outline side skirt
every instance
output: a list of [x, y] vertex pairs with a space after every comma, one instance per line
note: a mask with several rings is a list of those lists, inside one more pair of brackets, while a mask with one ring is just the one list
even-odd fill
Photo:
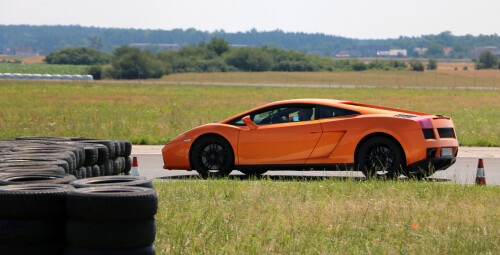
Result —
[[234, 168], [236, 170], [245, 170], [249, 171], [256, 170], [292, 170], [296, 171], [307, 170], [317, 170], [340, 171], [353, 170], [357, 171], [355, 168], [355, 164], [351, 163], [347, 164], [318, 164], [306, 165], [302, 164], [284, 165], [235, 165]]

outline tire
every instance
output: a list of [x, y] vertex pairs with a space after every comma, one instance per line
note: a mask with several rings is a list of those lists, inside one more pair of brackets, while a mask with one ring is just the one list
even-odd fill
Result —
[[140, 187], [120, 186], [106, 186], [102, 187], [91, 187], [76, 189], [68, 193], [66, 207], [69, 218], [74, 220], [89, 221], [123, 221], [147, 219], [153, 218], [157, 212], [158, 206], [158, 198], [156, 193], [153, 189]]
[[197, 140], [190, 150], [190, 161], [192, 168], [196, 170], [203, 178], [214, 177], [224, 177], [229, 175], [233, 169], [234, 163], [234, 154], [231, 145], [222, 137], [214, 135], [208, 135]]
[[66, 247], [64, 255], [154, 255], [156, 254], [154, 245], [148, 245], [150, 246], [135, 248], [113, 249], [90, 249], [74, 247], [70, 246]]
[[132, 149], [132, 143], [130, 141], [126, 140], [122, 142], [126, 143], [125, 144], [125, 151], [122, 153], [123, 157], [129, 157], [131, 155]]
[[98, 165], [94, 165], [93, 167], [92, 165], [92, 177], [99, 177], [100, 175], [100, 169]]
[[98, 160], [98, 150], [95, 146], [91, 145], [84, 145], [83, 147], [85, 151], [85, 159], [84, 166], [91, 166], [96, 164]]
[[115, 140], [112, 140], [113, 143], [115, 147], [115, 158], [120, 157], [121, 155], [121, 149], [120, 142]]
[[57, 245], [64, 245], [64, 220], [32, 220], [24, 219], [20, 220], [8, 219], [0, 219], [0, 246], [43, 245], [48, 245], [52, 244]]
[[26, 140], [31, 141], [72, 141], [68, 138], [64, 137], [52, 137], [34, 136], [24, 136], [22, 137], [18, 137], [14, 138], [17, 140], [21, 140], [26, 141]]
[[115, 143], [111, 140], [98, 139], [82, 138], [73, 138], [70, 140], [86, 143], [101, 144], [107, 147], [108, 149], [108, 158], [110, 159], [116, 157], [115, 154]]
[[125, 167], [123, 171], [123, 173], [129, 173], [131, 169], [132, 165], [132, 158], [128, 156], [126, 157], [125, 158]]
[[105, 146], [101, 144], [96, 144], [92, 144], [97, 148], [98, 152], [97, 163], [95, 164], [99, 165], [102, 164], [108, 159], [109, 155], [108, 148]]
[[238, 170], [241, 172], [245, 174], [246, 175], [251, 176], [255, 176], [257, 177], [267, 172], [267, 170]]
[[63, 160], [67, 162], [68, 166], [68, 173], [73, 173], [76, 168], [76, 163], [74, 159], [75, 158], [74, 154], [66, 152], [56, 153], [31, 153], [21, 152], [23, 153], [4, 154], [0, 156], [0, 161], [7, 160], [31, 160], [35, 161], [46, 160]]
[[74, 175], [66, 174], [39, 173], [31, 172], [22, 172], [20, 173], [14, 173], [4, 174], [0, 175], [0, 185], [14, 185], [35, 184], [68, 184], [76, 179]]
[[121, 172], [121, 162], [119, 157], [114, 159], [113, 160], [113, 175], [119, 175]]
[[86, 169], [85, 178], [89, 178], [93, 177], [92, 172], [92, 166], [87, 166], [85, 167]]
[[0, 246], [0, 254], [17, 255], [34, 255], [32, 254], [41, 255], [46, 255], [63, 254], [65, 247], [62, 243], [61, 245], [48, 245], [28, 246], [24, 245], [16, 246]]
[[391, 139], [381, 136], [378, 136], [367, 139], [361, 146], [357, 155], [357, 163], [358, 167], [368, 179], [377, 177], [389, 179], [399, 177], [406, 165], [403, 151], [398, 144]]
[[85, 167], [81, 167], [75, 171], [75, 176], [77, 179], [81, 179], [85, 177], [83, 176], [86, 175], [86, 169]]
[[68, 220], [66, 226], [66, 239], [69, 245], [77, 247], [88, 248], [104, 248], [108, 249], [123, 248], [131, 248], [149, 246], [154, 242], [156, 233], [156, 226], [154, 218], [153, 219], [130, 221], [114, 221], [102, 222], [84, 221]]
[[75, 189], [72, 185], [50, 184], [32, 184], [30, 185], [14, 185], [0, 186], [0, 214], [0, 219], [55, 219], [64, 220], [66, 217], [66, 197], [68, 192]]
[[69, 173], [69, 166], [67, 162], [63, 160], [55, 159], [36, 159], [33, 158], [29, 159], [0, 159], [0, 168], [3, 166], [24, 166], [28, 165], [32, 166], [41, 165], [55, 165], [64, 168], [65, 172], [65, 173]]
[[152, 180], [146, 177], [142, 176], [121, 175], [119, 176], [104, 176], [87, 179], [81, 180], [76, 180], [69, 183], [76, 188], [94, 187], [111, 186], [124, 186], [143, 187], [153, 189], [154, 185]]
[[109, 159], [107, 159], [105, 163], [99, 166], [100, 168], [101, 176], [108, 176], [113, 175], [113, 161]]
[[123, 157], [124, 157], [125, 152], [126, 148], [126, 146], [125, 141], [121, 140], [117, 140], [118, 144], [119, 142], [120, 148], [120, 155], [118, 156]]
[[47, 166], [34, 166], [14, 167], [0, 167], [0, 174], [5, 173], [9, 173], [28, 172], [35, 172], [50, 173], [61, 174], [65, 174], [65, 172], [63, 168], [59, 166], [49, 165], [45, 165]]

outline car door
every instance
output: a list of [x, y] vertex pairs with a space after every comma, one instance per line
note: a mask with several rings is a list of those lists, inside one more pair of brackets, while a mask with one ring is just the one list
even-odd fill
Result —
[[358, 112], [337, 107], [323, 106], [318, 105], [317, 108], [317, 114], [316, 118], [321, 124], [323, 133], [314, 150], [306, 162], [306, 164], [325, 164], [342, 162], [348, 160], [349, 158], [332, 157], [332, 153], [343, 138], [348, 129], [352, 127], [351, 120], [361, 114]]
[[[239, 134], [238, 149], [239, 165], [291, 165], [304, 164], [321, 136], [322, 130], [320, 122], [315, 119], [315, 107], [311, 105], [287, 105], [264, 110], [250, 115], [252, 120], [258, 125], [258, 129], [251, 129], [246, 126], [242, 126]], [[307, 108], [313, 112], [312, 116], [301, 119], [300, 113], [303, 108]]]

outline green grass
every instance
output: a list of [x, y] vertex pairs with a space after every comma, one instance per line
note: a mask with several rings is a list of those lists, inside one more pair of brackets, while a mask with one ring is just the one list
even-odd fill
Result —
[[72, 75], [87, 74], [88, 66], [84, 65], [69, 65], [47, 64], [36, 64], [14, 63], [0, 63], [0, 73], [16, 73], [39, 74], [59, 74]]
[[43, 81], [12, 81], [2, 80], [0, 84], [0, 139], [12, 139], [18, 136], [38, 135], [43, 136], [76, 136], [99, 137], [114, 139], [129, 139], [135, 144], [164, 144], [183, 132], [199, 125], [222, 120], [248, 109], [277, 100], [297, 98], [332, 98], [445, 115], [453, 118], [460, 144], [464, 146], [500, 146], [500, 91], [411, 90], [405, 89], [335, 89], [221, 86], [160, 85], [133, 83], [114, 83]]
[[159, 210], [156, 216], [157, 230], [155, 245], [158, 254], [497, 254], [500, 249], [500, 186], [476, 186], [454, 185], [413, 181], [355, 181], [351, 179], [346, 181], [336, 180], [313, 181], [227, 180], [172, 180], [154, 183], [159, 196]]
[[235, 83], [266, 84], [287, 84], [342, 85], [366, 85], [378, 87], [447, 87], [451, 88], [458, 87], [489, 87], [500, 88], [500, 70], [472, 70], [466, 71], [441, 70], [437, 71], [414, 72], [412, 71], [381, 71], [343, 72], [339, 71], [329, 72], [245, 72], [223, 73], [191, 73], [173, 74], [162, 77], [162, 80], [170, 82]]

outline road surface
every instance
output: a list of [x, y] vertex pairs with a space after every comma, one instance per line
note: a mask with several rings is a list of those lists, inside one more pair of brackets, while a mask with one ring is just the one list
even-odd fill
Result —
[[[500, 185], [500, 148], [482, 147], [460, 147], [456, 163], [446, 170], [436, 172], [429, 180], [441, 181], [449, 183], [468, 184], [473, 184], [476, 176], [478, 162], [478, 158], [483, 158], [487, 185]], [[163, 161], [160, 153], [163, 146], [143, 146], [133, 145], [132, 156], [137, 156], [139, 164], [139, 171], [141, 176], [146, 176], [152, 178], [166, 179], [185, 178], [192, 175], [197, 176], [196, 171], [174, 170], [163, 170]], [[334, 179], [355, 178], [365, 178], [361, 172], [339, 171], [271, 171], [265, 174], [272, 178], [289, 179], [299, 177], [307, 177], [307, 179], [317, 179], [326, 177]], [[232, 178], [245, 178], [244, 175], [237, 171], [233, 171]]]

